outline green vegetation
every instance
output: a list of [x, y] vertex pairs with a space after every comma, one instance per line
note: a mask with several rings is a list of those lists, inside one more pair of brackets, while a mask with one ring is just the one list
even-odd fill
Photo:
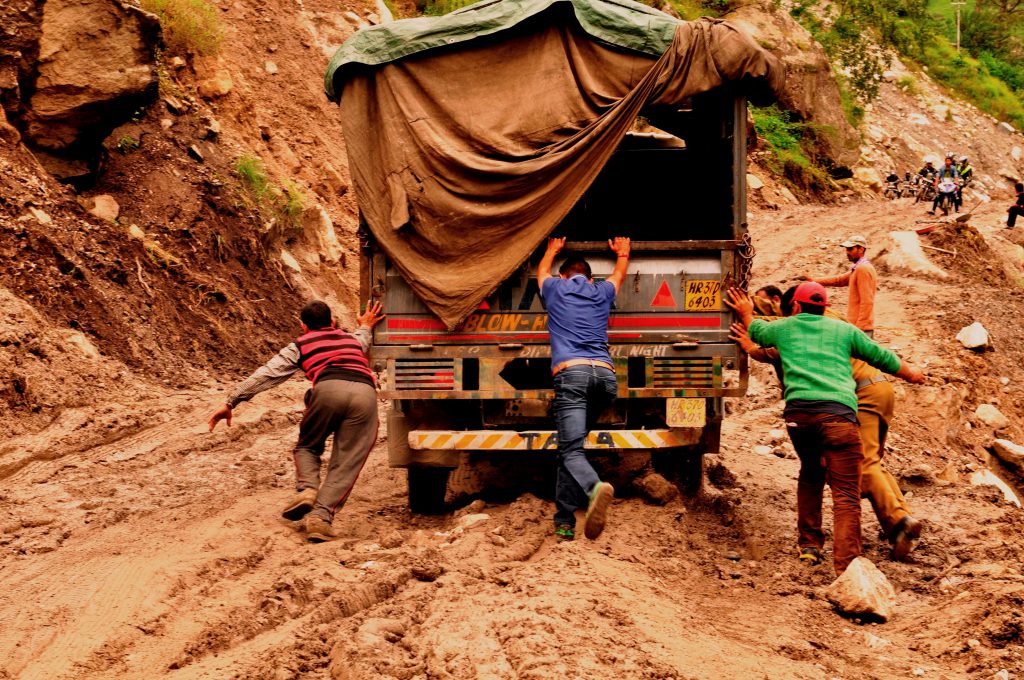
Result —
[[792, 113], [781, 109], [775, 104], [767, 107], [751, 107], [751, 112], [758, 138], [765, 143], [767, 154], [765, 165], [773, 173], [784, 178], [789, 184], [801, 190], [820, 194], [828, 192], [830, 188], [830, 182], [826, 172], [815, 160], [812, 149], [814, 140], [820, 131], [812, 125], [796, 120]]
[[909, 94], [914, 95], [918, 93], [917, 81], [911, 76], [903, 76], [897, 80], [897, 86]]
[[128, 135], [124, 135], [117, 141], [117, 148], [122, 154], [126, 154], [130, 151], [137, 149], [140, 145], [140, 141]]
[[260, 159], [253, 156], [243, 155], [236, 160], [234, 169], [237, 176], [248, 193], [258, 201], [263, 201], [269, 193], [271, 186]]
[[[834, 4], [819, 0], [797, 0], [790, 13], [821, 42], [838, 72], [844, 108], [851, 123], [857, 125], [863, 117], [863, 106], [875, 98], [886, 61], [875, 45], [895, 49], [907, 62], [925, 67], [933, 79], [990, 114], [1009, 121], [1018, 127], [1024, 126], [1024, 5], [1014, 0], [968, 0], [961, 12], [961, 55], [955, 51], [955, 9], [948, 0], [842, 0]], [[918, 90], [913, 78], [905, 77], [896, 82], [899, 87], [912, 94]]]
[[271, 182], [260, 159], [254, 156], [244, 155], [235, 160], [234, 170], [241, 186], [244, 202], [251, 208], [260, 214], [267, 223], [263, 236], [265, 245], [269, 245], [281, 238], [286, 239], [302, 231], [301, 217], [305, 206], [305, 199], [299, 187], [291, 182], [286, 182], [283, 188], [279, 188]]
[[204, 0], [140, 0], [140, 6], [145, 10], [154, 14], [159, 18], [163, 31], [164, 41], [171, 50], [181, 52], [195, 52], [202, 55], [213, 55], [219, 51], [224, 35], [223, 29], [220, 25], [217, 8]]
[[[929, 74], [935, 79], [982, 110], [996, 117], [1010, 122], [1019, 129], [1024, 129], [1024, 104], [1021, 90], [1014, 91], [1007, 83], [992, 73], [982, 60], [975, 59], [965, 54], [957, 55], [954, 48], [947, 41], [941, 41], [926, 49], [924, 62], [929, 68]], [[1016, 77], [1014, 72], [1004, 74], [1009, 78]]]

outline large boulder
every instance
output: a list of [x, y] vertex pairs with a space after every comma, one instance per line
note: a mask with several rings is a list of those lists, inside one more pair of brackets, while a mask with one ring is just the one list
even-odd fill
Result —
[[726, 19], [748, 31], [760, 45], [766, 48], [783, 62], [786, 74], [784, 89], [780, 97], [780, 106], [797, 114], [803, 120], [813, 123], [826, 132], [818, 136], [818, 151], [835, 166], [849, 168], [860, 158], [860, 136], [848, 121], [842, 108], [839, 89], [825, 51], [815, 39], [783, 9], [767, 0], [760, 0], [742, 6], [727, 14]]
[[895, 590], [886, 577], [871, 561], [863, 557], [857, 557], [846, 569], [825, 591], [825, 597], [842, 612], [848, 615], [883, 621], [891, 619], [896, 600]]
[[51, 150], [68, 150], [81, 145], [96, 146], [115, 127], [126, 121], [137, 109], [155, 98], [158, 81], [156, 51], [161, 36], [158, 18], [135, 7], [112, 0], [47, 0], [43, 10], [35, 84], [25, 117], [25, 136], [35, 146]]

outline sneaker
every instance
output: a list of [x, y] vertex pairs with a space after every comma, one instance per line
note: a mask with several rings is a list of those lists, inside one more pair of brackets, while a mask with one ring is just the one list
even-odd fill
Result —
[[310, 488], [300, 490], [290, 501], [282, 512], [282, 516], [286, 519], [294, 521], [301, 519], [309, 513], [315, 505], [318, 490]]
[[555, 535], [560, 542], [573, 541], [575, 536], [574, 528], [566, 524], [559, 524], [555, 530]]
[[823, 557], [821, 552], [818, 548], [811, 546], [807, 546], [805, 547], [801, 547], [798, 556], [799, 560], [808, 566], [817, 566], [823, 562]]
[[918, 520], [908, 515], [898, 523], [893, 532], [891, 557], [895, 560], [900, 561], [904, 560], [914, 548], [914, 542], [920, 537], [923, 527], [922, 523]]
[[308, 542], [317, 543], [331, 541], [335, 539], [336, 537], [329, 522], [318, 516], [314, 515], [308, 515], [305, 517], [304, 528]]
[[614, 497], [614, 489], [612, 485], [606, 482], [599, 482], [591, 492], [584, 530], [585, 537], [592, 540], [600, 536], [605, 527], [608, 508]]

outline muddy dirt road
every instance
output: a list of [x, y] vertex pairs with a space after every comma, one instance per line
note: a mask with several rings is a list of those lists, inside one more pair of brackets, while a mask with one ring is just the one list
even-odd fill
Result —
[[[994, 401], [1013, 423], [1000, 435], [1021, 440], [1019, 386], [1024, 383], [1024, 346], [1017, 322], [1022, 301], [1007, 283], [984, 282], [970, 264], [987, 255], [959, 254], [947, 281], [883, 272], [878, 338], [930, 372], [928, 386], [902, 388], [887, 463], [908, 491], [912, 509], [928, 526], [910, 562], [892, 563], [865, 502], [865, 553], [888, 575], [899, 593], [896, 617], [885, 626], [840, 618], [819, 594], [832, 572], [798, 566], [793, 547], [796, 464], [787, 443], [768, 434], [782, 425], [778, 391], [769, 372], [756, 368], [749, 397], [734, 403], [723, 433], [723, 453], [706, 458], [710, 480], [697, 500], [650, 506], [628, 488], [613, 506], [609, 528], [599, 540], [558, 544], [550, 533], [551, 501], [526, 492], [511, 500], [480, 500], [440, 517], [411, 517], [405, 506], [404, 472], [386, 467], [385, 429], [347, 506], [334, 523], [340, 540], [312, 546], [278, 512], [293, 483], [289, 452], [301, 411], [302, 385], [297, 379], [237, 409], [234, 427], [207, 434], [205, 421], [224, 385], [171, 393], [166, 387], [96, 389], [96, 408], [61, 414], [47, 427], [4, 443], [0, 506], [0, 678], [755, 678], [961, 678], [1024, 677], [1024, 534], [1024, 513], [993, 486], [973, 486], [968, 478], [983, 469], [982, 446], [993, 434], [972, 420], [975, 404]], [[787, 280], [806, 270], [831, 274], [843, 264], [838, 242], [851, 231], [876, 239], [895, 222], [917, 219], [919, 207], [863, 202], [838, 208], [806, 208], [757, 215], [751, 223], [758, 251], [754, 285]], [[976, 314], [991, 329], [997, 351], [974, 356], [952, 341], [957, 329]], [[976, 223], [996, 224], [995, 208]], [[753, 452], [758, 443], [774, 447], [771, 455]]]

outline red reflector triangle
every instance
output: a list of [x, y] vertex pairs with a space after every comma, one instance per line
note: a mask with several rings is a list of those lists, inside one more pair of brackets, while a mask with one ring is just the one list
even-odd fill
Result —
[[481, 303], [477, 309], [478, 310], [489, 310], [490, 308], [489, 303], [485, 300], [481, 302]]
[[672, 294], [667, 281], [663, 281], [652, 301], [650, 304], [651, 307], [669, 307], [674, 308], [677, 306], [674, 298]]

